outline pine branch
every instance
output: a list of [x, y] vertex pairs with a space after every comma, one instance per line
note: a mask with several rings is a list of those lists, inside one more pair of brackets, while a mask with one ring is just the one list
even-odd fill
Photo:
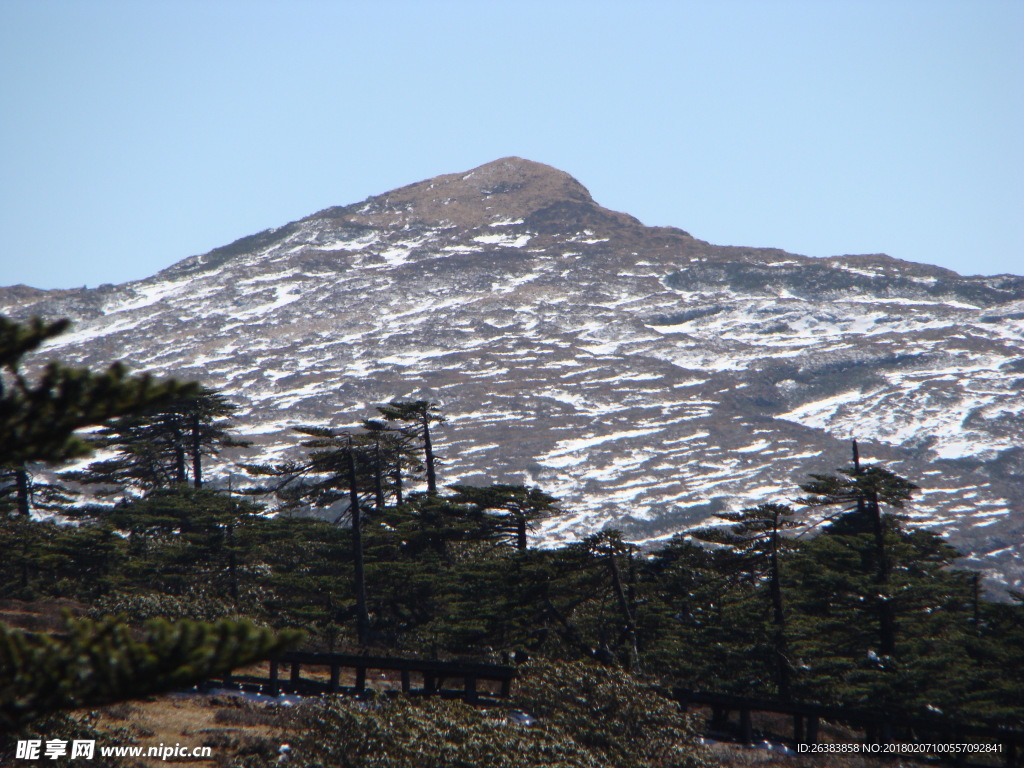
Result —
[[276, 654], [295, 644], [302, 636], [298, 631], [283, 631], [277, 634], [245, 622], [223, 621], [211, 624], [187, 621], [172, 623], [161, 620], [148, 621], [140, 637], [118, 616], [100, 620], [66, 619], [66, 631], [61, 637], [15, 630], [0, 625], [0, 729], [11, 729], [43, 715], [61, 710], [98, 706], [172, 690], [188, 688], [204, 680]]

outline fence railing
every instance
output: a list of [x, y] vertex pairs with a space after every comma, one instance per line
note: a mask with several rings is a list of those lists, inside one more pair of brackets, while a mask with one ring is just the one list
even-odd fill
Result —
[[[978, 757], [995, 757], [1009, 768], [1019, 768], [1024, 750], [1024, 731], [1000, 726], [966, 724], [942, 717], [930, 718], [849, 707], [758, 698], [674, 687], [668, 694], [684, 708], [703, 706], [711, 708], [710, 731], [732, 731], [742, 742], [751, 743], [755, 735], [752, 714], [763, 713], [792, 716], [792, 741], [794, 746], [818, 744], [822, 721], [841, 725], [863, 734], [863, 744], [880, 746], [876, 749], [861, 749], [861, 755], [884, 755], [886, 745], [946, 745], [955, 751], [937, 752], [934, 756], [963, 765], [978, 764]], [[269, 660], [266, 673], [252, 671], [208, 681], [206, 685], [220, 685], [270, 694], [293, 693], [303, 695], [330, 693], [360, 695], [375, 687], [368, 684], [369, 672], [381, 673], [390, 689], [407, 694], [461, 698], [469, 703], [492, 702], [509, 697], [517, 671], [514, 666], [464, 661], [445, 661], [329, 653], [289, 652]], [[998, 745], [998, 749], [974, 749], [966, 745]]]
[[[326, 653], [290, 652], [270, 659], [266, 675], [251, 671], [244, 674], [226, 676], [206, 684], [217, 684], [270, 694], [291, 693], [310, 695], [326, 693], [364, 694], [369, 688], [367, 681], [369, 672], [392, 674], [403, 693], [461, 698], [470, 703], [474, 703], [508, 697], [517, 671], [511, 666], [462, 661], [444, 661]], [[349, 671], [343, 682], [342, 671]], [[414, 686], [413, 676], [420, 678]]]

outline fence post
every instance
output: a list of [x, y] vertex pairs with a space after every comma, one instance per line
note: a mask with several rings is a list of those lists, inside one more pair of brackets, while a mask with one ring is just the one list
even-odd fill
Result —
[[688, 711], [689, 700], [682, 688], [677, 687], [672, 689], [671, 696], [677, 703], [683, 713]]
[[269, 691], [271, 695], [276, 695], [279, 693], [278, 678], [278, 661], [276, 658], [270, 660], [269, 671]]
[[892, 722], [884, 712], [880, 724], [880, 730], [878, 738], [879, 743], [893, 742]]
[[729, 710], [721, 706], [713, 706], [712, 709], [711, 728], [718, 730], [724, 730], [728, 725]]
[[817, 715], [809, 715], [807, 718], [806, 739], [806, 743], [811, 744], [816, 744], [818, 737], [819, 719]]
[[753, 740], [753, 732], [751, 718], [751, 713], [750, 709], [745, 708], [740, 710], [740, 733], [743, 743], [750, 744]]
[[365, 692], [366, 684], [366, 668], [363, 666], [357, 666], [356, 671], [355, 688], [356, 692], [361, 693]]

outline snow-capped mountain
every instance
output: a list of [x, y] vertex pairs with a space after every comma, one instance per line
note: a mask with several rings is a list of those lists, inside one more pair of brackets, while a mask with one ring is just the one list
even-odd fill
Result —
[[1019, 589], [1024, 582], [1024, 276], [971, 277], [878, 255], [812, 259], [776, 250], [713, 246], [675, 228], [655, 228], [597, 205], [579, 182], [557, 169], [507, 157], [465, 173], [437, 177], [344, 207], [336, 207], [180, 262], [144, 281], [72, 291], [39, 291], [22, 286], [0, 289], [0, 313], [72, 317], [76, 328], [51, 344], [45, 354], [98, 367], [119, 358], [133, 367], [202, 381], [244, 405], [240, 425], [265, 456], [286, 451], [297, 442], [288, 427], [301, 424], [348, 424], [388, 399], [414, 397], [439, 401], [449, 420], [437, 433], [444, 482], [534, 483], [563, 500], [566, 512], [539, 531], [547, 540], [568, 540], [610, 524], [639, 542], [664, 537], [728, 508], [795, 499], [807, 474], [849, 465], [849, 438], [859, 438], [863, 456], [910, 478], [923, 489], [907, 511], [913, 522], [936, 527], [1000, 582]]

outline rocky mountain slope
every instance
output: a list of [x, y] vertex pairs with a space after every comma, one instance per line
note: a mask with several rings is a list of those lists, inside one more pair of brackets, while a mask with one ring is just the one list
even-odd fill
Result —
[[193, 378], [220, 389], [245, 407], [241, 425], [264, 455], [281, 454], [297, 443], [287, 428], [302, 423], [346, 425], [384, 401], [412, 396], [440, 401], [450, 421], [437, 432], [445, 482], [524, 482], [538, 485], [564, 500], [566, 512], [539, 531], [548, 540], [567, 540], [611, 524], [639, 542], [670, 535], [727, 508], [794, 499], [805, 475], [849, 464], [849, 438], [860, 439], [863, 454], [922, 485], [920, 498], [907, 511], [914, 523], [937, 527], [1005, 586], [1024, 585], [1024, 276], [963, 277], [947, 270], [877, 255], [811, 259], [776, 250], [713, 246], [674, 228], [655, 228], [597, 205], [579, 182], [557, 169], [507, 157], [465, 173], [434, 178], [344, 207], [334, 207], [181, 262], [144, 281], [72, 291], [40, 291], [22, 286], [0, 289], [0, 313], [16, 316], [70, 316], [77, 325], [46, 353], [94, 366], [122, 358], [133, 367]]

